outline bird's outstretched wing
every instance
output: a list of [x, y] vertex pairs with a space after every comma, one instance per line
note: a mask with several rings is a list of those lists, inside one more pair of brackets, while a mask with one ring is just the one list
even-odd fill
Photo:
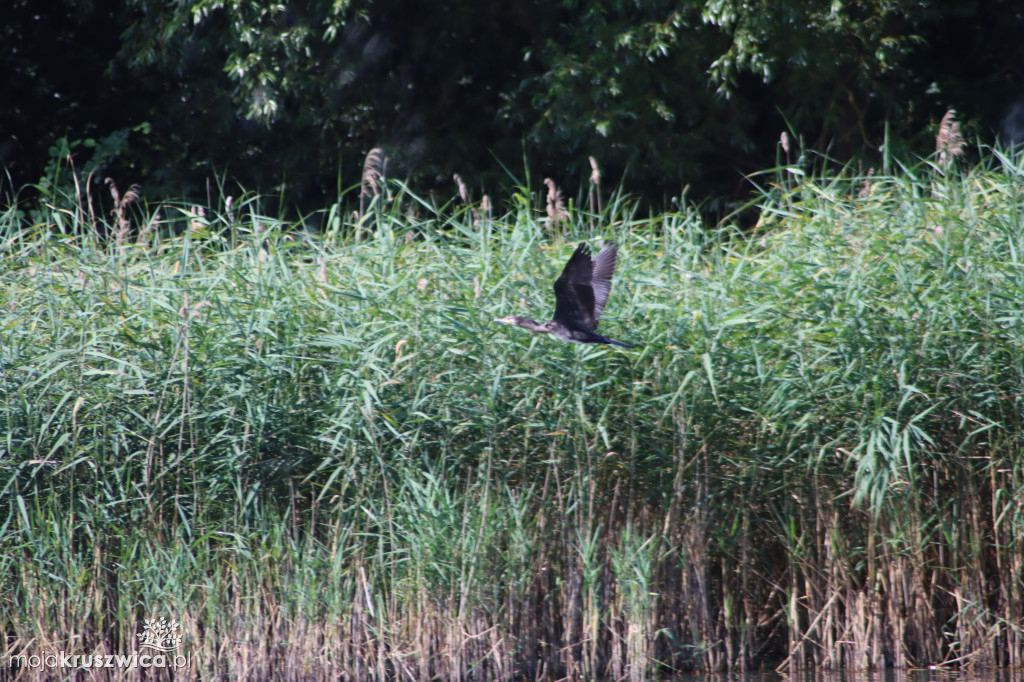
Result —
[[[610, 265], [606, 254], [608, 246], [598, 254], [596, 267], [590, 256], [590, 248], [583, 242], [572, 254], [555, 283], [555, 308], [554, 321], [568, 328], [591, 332], [597, 329], [597, 319], [600, 315], [611, 289], [611, 270], [615, 265], [614, 249], [611, 250]], [[598, 287], [594, 286], [594, 274], [597, 269], [603, 274]]]
[[611, 282], [616, 263], [618, 246], [615, 242], [608, 242], [601, 250], [593, 260], [591, 282], [594, 303], [593, 308], [593, 319], [595, 328], [609, 298], [611, 289]]

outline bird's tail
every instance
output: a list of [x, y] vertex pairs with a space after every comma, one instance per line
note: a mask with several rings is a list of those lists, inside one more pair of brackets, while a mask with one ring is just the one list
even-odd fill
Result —
[[625, 348], [635, 348], [636, 346], [628, 343], [615, 340], [605, 337], [601, 336], [601, 338], [604, 343], [616, 345]]

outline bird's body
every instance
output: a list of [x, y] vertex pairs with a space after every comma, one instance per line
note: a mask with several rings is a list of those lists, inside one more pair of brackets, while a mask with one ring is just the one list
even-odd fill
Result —
[[608, 243], [592, 260], [590, 248], [584, 243], [580, 243], [567, 263], [554, 285], [556, 304], [553, 320], [542, 324], [528, 318], [516, 316], [501, 318], [494, 321], [518, 326], [539, 333], [547, 333], [561, 340], [577, 343], [605, 343], [632, 349], [631, 344], [610, 339], [596, 332], [600, 316], [610, 296], [612, 277], [616, 262], [618, 246], [614, 243]]

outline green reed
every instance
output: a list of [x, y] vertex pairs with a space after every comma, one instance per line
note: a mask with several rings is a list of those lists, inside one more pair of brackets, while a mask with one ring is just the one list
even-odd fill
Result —
[[[327, 210], [321, 232], [261, 215], [257, 198], [203, 209], [175, 206], [133, 216], [134, 231], [115, 243], [73, 203], [36, 214], [4, 213], [0, 286], [0, 579], [4, 588], [0, 619], [10, 653], [40, 650], [131, 652], [142, 619], [163, 613], [180, 619], [185, 648], [207, 673], [400, 677], [652, 677], [682, 670], [813, 664], [830, 668], [1024, 663], [1020, 584], [1024, 575], [1024, 492], [1019, 399], [1022, 389], [1021, 167], [1004, 161], [948, 176], [925, 164], [888, 177], [825, 176], [767, 184], [754, 229], [710, 228], [692, 210], [640, 220], [621, 196], [596, 216], [579, 212], [553, 232], [526, 189], [499, 211], [437, 208], [395, 184], [360, 217]], [[601, 329], [640, 348], [579, 347], [490, 323], [502, 313], [550, 314], [552, 281], [578, 239], [620, 241], [617, 278]]]

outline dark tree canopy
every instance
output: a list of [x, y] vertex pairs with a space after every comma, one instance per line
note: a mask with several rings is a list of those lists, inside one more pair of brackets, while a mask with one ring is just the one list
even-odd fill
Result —
[[590, 172], [588, 157], [595, 156], [611, 183], [622, 177], [627, 191], [655, 199], [676, 195], [688, 184], [702, 197], [743, 192], [742, 174], [773, 164], [780, 132], [789, 129], [809, 148], [825, 150], [840, 160], [877, 155], [887, 125], [897, 152], [928, 154], [938, 120], [951, 107], [983, 141], [991, 141], [1015, 104], [1024, 98], [1024, 7], [1011, 0], [894, 0], [840, 4], [818, 0], [585, 1], [507, 3], [493, 0], [310, 0], [276, 3], [204, 0], [188, 4], [138, 0], [66, 2], [44, 12], [29, 0], [15, 0], [0, 29], [6, 49], [0, 53], [7, 93], [0, 108], [0, 153], [16, 187], [41, 180], [65, 149], [54, 143], [63, 138], [72, 143], [76, 167], [113, 175], [123, 184], [137, 182], [154, 198], [200, 194], [216, 175], [313, 209], [336, 197], [338, 189], [357, 184], [365, 152], [380, 146], [389, 154], [389, 172], [406, 176], [421, 188], [451, 190], [452, 172], [487, 190], [511, 181], [503, 165], [522, 175], [524, 163], [573, 192]]

